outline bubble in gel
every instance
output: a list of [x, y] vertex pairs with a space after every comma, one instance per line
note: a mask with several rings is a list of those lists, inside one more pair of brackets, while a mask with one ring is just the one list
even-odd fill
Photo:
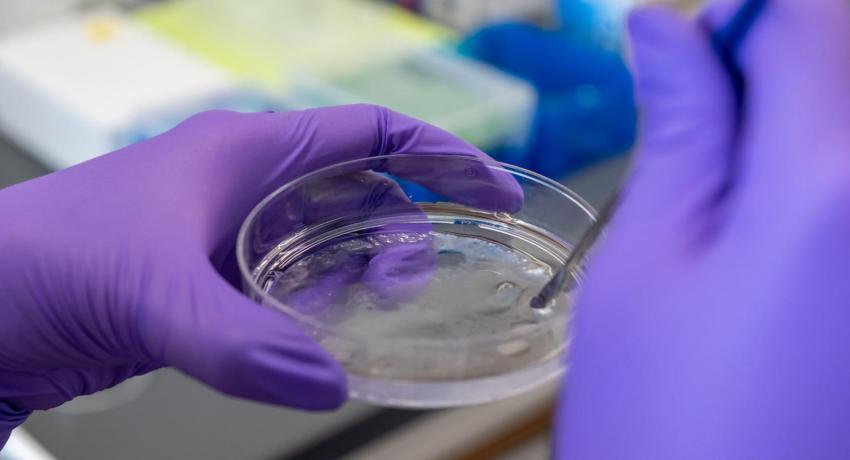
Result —
[[506, 281], [497, 285], [494, 293], [490, 296], [489, 301], [493, 306], [505, 306], [509, 307], [513, 305], [517, 302], [518, 298], [522, 291], [520, 287], [513, 283], [508, 281]]
[[440, 267], [456, 267], [462, 265], [466, 262], [467, 258], [462, 252], [451, 250], [443, 250], [438, 252], [438, 262]]

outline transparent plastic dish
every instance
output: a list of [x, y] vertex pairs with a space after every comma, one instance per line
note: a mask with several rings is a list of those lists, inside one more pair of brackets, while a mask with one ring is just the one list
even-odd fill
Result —
[[238, 236], [237, 255], [246, 293], [261, 304], [277, 309], [293, 318], [343, 365], [348, 375], [351, 397], [377, 404], [398, 407], [433, 408], [485, 403], [528, 391], [560, 375], [569, 342], [568, 325], [571, 314], [571, 293], [564, 294], [544, 309], [530, 308], [529, 301], [545, 284], [595, 218], [593, 209], [572, 191], [554, 181], [517, 167], [463, 155], [395, 155], [359, 159], [329, 166], [289, 182], [262, 201], [247, 218]]

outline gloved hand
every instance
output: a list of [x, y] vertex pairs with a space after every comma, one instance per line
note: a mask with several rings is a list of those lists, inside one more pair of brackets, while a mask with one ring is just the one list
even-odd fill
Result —
[[[248, 264], [254, 266], [267, 256], [284, 237], [329, 220], [353, 222], [405, 215], [412, 221], [402, 223], [392, 218], [392, 223], [370, 229], [368, 233], [384, 241], [382, 245], [331, 263], [311, 263], [310, 276], [306, 276], [307, 269], [302, 265], [299, 276], [284, 276], [285, 282], [272, 282], [267, 291], [276, 299], [305, 315], [320, 315], [348, 294], [353, 284], [368, 288], [372, 293], [369, 300], [382, 309], [393, 309], [404, 303], [412, 301], [430, 282], [436, 268], [437, 254], [429, 232], [432, 228], [419, 207], [410, 200], [397, 180], [372, 171], [362, 171], [363, 165], [358, 162], [344, 166], [335, 166], [280, 192], [264, 205], [264, 211], [256, 217], [258, 223], [243, 254]], [[368, 163], [426, 185], [431, 189], [430, 199], [455, 201], [492, 211], [518, 212], [523, 199], [522, 191], [510, 175], [494, 169], [477, 157], [454, 158], [445, 155], [427, 156], [394, 155], [368, 159]], [[418, 239], [389, 243], [381, 234], [418, 234]]]
[[[481, 152], [443, 131], [380, 107], [360, 105], [285, 113], [240, 114], [220, 111], [198, 114], [167, 133], [86, 163], [0, 191], [0, 446], [31, 411], [52, 408], [76, 396], [92, 393], [162, 366], [173, 366], [226, 394], [310, 410], [336, 408], [347, 398], [344, 374], [338, 364], [282, 313], [252, 303], [222, 277], [236, 273], [230, 256], [239, 226], [253, 206], [287, 180], [332, 163], [371, 155], [404, 153], [473, 155], [490, 162]], [[490, 187], [440, 190], [440, 177], [465, 171], [445, 171], [428, 162], [380, 160], [374, 168], [414, 180], [448, 195], [461, 195], [467, 204], [489, 206], [504, 199], [509, 209], [521, 201], [517, 184], [491, 176]], [[376, 263], [391, 264], [397, 259], [391, 255]]]
[[850, 454], [850, 237], [850, 4], [844, 0], [771, 0], [744, 43], [739, 54], [747, 82], [741, 130], [734, 130], [735, 106], [731, 85], [709, 43], [708, 31], [725, 23], [739, 3], [726, 1], [707, 11], [703, 24], [690, 23], [663, 9], [637, 11], [630, 22], [637, 73], [638, 100], [643, 120], [634, 174], [621, 207], [590, 264], [577, 307], [571, 363], [559, 409], [556, 448], [559, 459], [839, 459]]
[[[302, 314], [311, 316], [322, 315], [326, 310], [344, 299], [353, 284], [367, 286], [373, 294], [372, 299], [381, 308], [387, 310], [395, 308], [419, 294], [429, 283], [435, 271], [437, 256], [429, 232], [433, 227], [427, 223], [400, 223], [396, 222], [369, 230], [370, 235], [409, 233], [421, 235], [421, 239], [400, 244], [387, 244], [374, 250], [374, 255], [353, 254], [343, 261], [313, 265], [309, 277], [302, 266], [302, 276], [289, 277], [287, 282], [273, 282], [266, 289], [272, 297]], [[353, 171], [335, 169], [328, 177], [314, 178], [292, 189], [284, 191], [265, 206], [271, 210], [258, 216], [261, 231], [255, 231], [245, 256], [249, 264], [255, 264], [262, 260], [280, 243], [282, 235], [290, 235], [328, 220], [348, 219], [349, 222], [403, 215], [425, 217], [421, 209], [408, 198], [404, 191], [394, 180], [372, 171]], [[421, 157], [411, 157], [403, 161], [416, 162]], [[440, 182], [432, 179], [431, 184]]]

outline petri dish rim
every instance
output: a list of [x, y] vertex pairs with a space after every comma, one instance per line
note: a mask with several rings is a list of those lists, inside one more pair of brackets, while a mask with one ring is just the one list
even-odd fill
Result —
[[598, 217], [593, 207], [575, 192], [562, 184], [525, 168], [505, 163], [464, 154], [391, 154], [387, 155], [374, 155], [332, 164], [303, 175], [286, 183], [267, 196], [254, 207], [243, 222], [237, 235], [236, 250], [237, 263], [243, 283], [248, 285], [252, 294], [260, 297], [266, 306], [272, 306], [299, 322], [327, 335], [370, 346], [379, 345], [387, 346], [400, 345], [443, 349], [455, 347], [462, 347], [503, 341], [509, 334], [500, 334], [451, 340], [401, 337], [397, 338], [369, 337], [350, 332], [342, 332], [333, 326], [301, 313], [265, 292], [255, 281], [252, 272], [248, 267], [246, 255], [244, 251], [248, 230], [256, 218], [272, 200], [281, 194], [331, 170], [360, 163], [364, 163], [377, 161], [381, 164], [381, 159], [416, 158], [442, 158], [452, 161], [462, 158], [483, 162], [489, 169], [506, 172], [540, 184], [560, 194], [575, 205], [594, 223]]

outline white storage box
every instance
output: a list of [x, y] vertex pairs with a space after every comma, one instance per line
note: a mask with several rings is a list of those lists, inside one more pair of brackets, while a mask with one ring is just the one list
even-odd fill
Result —
[[85, 15], [60, 18], [0, 39], [0, 129], [50, 167], [60, 169], [121, 147], [139, 116], [162, 112], [173, 113], [181, 107], [201, 107], [204, 101], [235, 90], [234, 80], [225, 73], [184, 52], [113, 12], [101, 12]]

